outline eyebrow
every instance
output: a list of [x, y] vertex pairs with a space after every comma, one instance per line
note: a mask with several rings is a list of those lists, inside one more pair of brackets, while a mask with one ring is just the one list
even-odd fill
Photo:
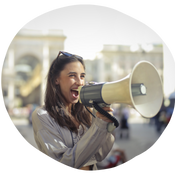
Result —
[[[73, 74], [77, 74], [77, 72], [70, 72], [66, 75]], [[85, 75], [87, 74], [85, 73], [80, 73]]]

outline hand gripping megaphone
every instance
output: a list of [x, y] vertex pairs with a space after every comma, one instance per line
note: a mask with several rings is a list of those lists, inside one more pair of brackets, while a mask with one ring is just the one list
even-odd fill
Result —
[[[163, 99], [163, 94], [162, 83], [159, 75], [155, 67], [150, 63], [146, 61], [139, 61], [134, 67], [131, 73], [126, 77], [118, 81], [99, 83], [92, 85], [87, 85], [78, 87], [79, 95], [79, 102], [86, 106], [91, 107], [95, 107], [99, 104], [103, 104], [108, 105], [115, 103], [125, 104], [129, 105], [138, 111], [143, 117], [148, 118], [154, 117], [157, 114], [161, 107]], [[116, 119], [113, 119], [116, 127], [117, 127]]]

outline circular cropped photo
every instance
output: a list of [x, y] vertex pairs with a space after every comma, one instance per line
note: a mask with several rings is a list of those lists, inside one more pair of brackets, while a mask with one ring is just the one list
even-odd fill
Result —
[[166, 128], [171, 120], [174, 108], [175, 98], [175, 83], [169, 80], [175, 67], [173, 59], [168, 49], [164, 44], [161, 38], [151, 29], [141, 22], [116, 10], [100, 6], [90, 5], [75, 5], [54, 10], [41, 15], [30, 21], [26, 21], [26, 25], [21, 28], [9, 44], [2, 68], [2, 88], [4, 103], [10, 118], [24, 139], [41, 153], [67, 166], [80, 170], [85, 170], [89, 171], [116, 168], [130, 161], [144, 152], [154, 145]]

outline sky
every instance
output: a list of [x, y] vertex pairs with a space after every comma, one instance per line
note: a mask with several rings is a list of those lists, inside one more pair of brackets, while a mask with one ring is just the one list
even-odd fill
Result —
[[[111, 8], [93, 5], [73, 5], [75, 6], [70, 6], [56, 9], [43, 14], [33, 19], [25, 24], [21, 29], [25, 29], [42, 30], [44, 34], [49, 30], [59, 29], [63, 30], [63, 34], [67, 37], [64, 45], [67, 52], [82, 56], [84, 59], [88, 59], [93, 60], [98, 52], [102, 50], [104, 45], [129, 45], [135, 48], [138, 44], [143, 46], [144, 45], [148, 46], [154, 44], [164, 44], [163, 40], [159, 36], [156, 32], [142, 22], [135, 19], [123, 13]], [[173, 60], [169, 54], [167, 47], [164, 47], [164, 75], [166, 83], [164, 86], [164, 92], [166, 97], [175, 90], [175, 83], [169, 80], [169, 76], [172, 72], [174, 68]]]
[[67, 38], [64, 45], [64, 51], [70, 52], [70, 53], [82, 56], [85, 59], [94, 59], [96, 53], [102, 50], [104, 44], [112, 44], [131, 45], [133, 46], [139, 44], [145, 45], [158, 44], [162, 44], [164, 49], [164, 61], [165, 69], [164, 69], [166, 80], [166, 85], [164, 85], [167, 95], [171, 92], [175, 90], [175, 84], [173, 81], [174, 75], [173, 77], [174, 72], [173, 71], [175, 63], [175, 55], [172, 47], [170, 44], [160, 31], [155, 26], [144, 19], [143, 20], [141, 16], [137, 16], [119, 8], [109, 4], [100, 3], [96, 2], [76, 2], [68, 3], [50, 8], [28, 17], [25, 21], [21, 21], [21, 24], [16, 28], [21, 29], [30, 29], [41, 30], [46, 31], [50, 29], [59, 29], [63, 30], [63, 33]]

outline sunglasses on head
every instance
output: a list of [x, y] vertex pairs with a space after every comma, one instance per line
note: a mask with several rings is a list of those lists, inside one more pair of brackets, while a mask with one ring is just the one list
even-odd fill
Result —
[[61, 51], [60, 51], [57, 57], [57, 59], [60, 55], [61, 54], [65, 55], [63, 56], [71, 57], [72, 56], [76, 58], [83, 59], [83, 58], [77, 55], [71, 54], [67, 52]]

